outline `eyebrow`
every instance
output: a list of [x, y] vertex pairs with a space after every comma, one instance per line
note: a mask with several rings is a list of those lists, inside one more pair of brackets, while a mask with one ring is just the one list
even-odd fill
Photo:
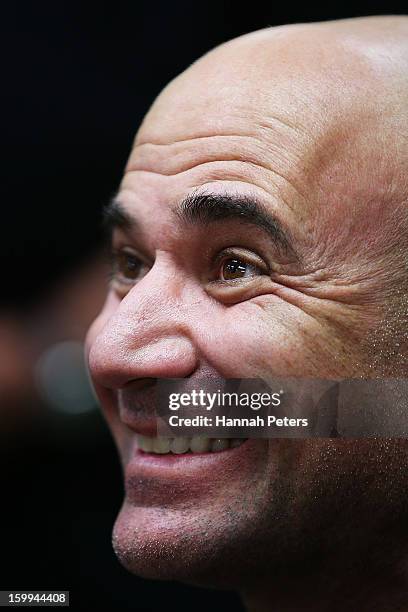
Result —
[[[256, 198], [244, 195], [237, 195], [207, 193], [203, 194], [191, 194], [185, 197], [179, 205], [174, 208], [173, 212], [181, 222], [196, 226], [204, 226], [229, 219], [257, 227], [267, 233], [273, 242], [283, 253], [299, 259], [293, 244], [293, 240], [288, 230], [274, 214], [267, 211], [264, 207]], [[106, 231], [112, 232], [115, 227], [125, 230], [135, 230], [139, 224], [136, 218], [128, 213], [116, 195], [103, 209], [103, 225]]]
[[116, 196], [115, 196], [103, 206], [102, 213], [102, 225], [104, 230], [109, 234], [116, 228], [127, 229], [131, 229], [138, 223], [125, 209]]
[[203, 226], [227, 219], [232, 219], [236, 221], [257, 227], [267, 233], [276, 246], [286, 254], [293, 256], [298, 259], [290, 233], [276, 216], [265, 209], [263, 205], [253, 196], [206, 193], [207, 194], [193, 194], [186, 197], [174, 211], [178, 218], [187, 223]]

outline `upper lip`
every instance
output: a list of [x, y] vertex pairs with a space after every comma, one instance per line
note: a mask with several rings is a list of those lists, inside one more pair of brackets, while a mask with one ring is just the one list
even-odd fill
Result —
[[118, 414], [121, 421], [128, 427], [137, 433], [148, 436], [157, 436], [157, 421], [155, 391], [155, 385], [152, 384], [135, 390], [134, 386], [131, 383], [124, 387], [118, 390], [116, 400], [117, 400]]
[[[124, 386], [116, 391], [115, 396], [116, 404], [120, 421], [129, 428], [139, 434], [152, 437], [157, 435], [158, 423], [161, 417], [158, 410], [157, 379], [139, 379], [129, 382]], [[180, 381], [179, 390], [187, 391], [190, 388], [212, 385], [215, 389], [218, 385], [221, 387], [225, 384], [226, 379], [213, 376], [208, 376], [203, 383], [204, 379], [193, 377]]]

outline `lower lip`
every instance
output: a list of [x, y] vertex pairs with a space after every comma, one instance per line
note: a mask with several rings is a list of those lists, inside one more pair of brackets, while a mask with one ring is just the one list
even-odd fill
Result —
[[135, 448], [125, 470], [126, 478], [141, 478], [168, 482], [191, 478], [196, 482], [202, 479], [211, 480], [217, 477], [223, 472], [232, 469], [236, 471], [237, 465], [252, 463], [255, 454], [258, 454], [260, 445], [265, 443], [265, 440], [255, 439], [247, 439], [240, 446], [216, 452], [173, 454], [157, 454], [145, 452]]
[[155, 454], [141, 451], [137, 445], [136, 435], [132, 440], [129, 458], [124, 467], [125, 491], [125, 503], [134, 508], [184, 508], [193, 502], [198, 504], [202, 502], [213, 504], [219, 492], [224, 495], [229, 491], [240, 491], [245, 481], [251, 482], [263, 475], [270, 442], [274, 443], [278, 440], [248, 439], [240, 446], [217, 452], [176, 454]]

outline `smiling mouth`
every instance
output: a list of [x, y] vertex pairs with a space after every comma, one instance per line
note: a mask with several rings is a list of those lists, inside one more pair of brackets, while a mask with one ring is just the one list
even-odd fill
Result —
[[215, 453], [238, 447], [247, 440], [243, 438], [228, 438], [220, 439], [204, 437], [194, 437], [190, 438], [182, 437], [175, 438], [153, 437], [138, 434], [137, 439], [138, 449], [144, 453], [165, 455], [168, 454], [178, 454]]

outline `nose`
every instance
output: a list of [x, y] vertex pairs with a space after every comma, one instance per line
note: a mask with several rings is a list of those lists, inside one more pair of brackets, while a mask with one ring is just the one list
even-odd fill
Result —
[[169, 266], [160, 265], [156, 258], [156, 263], [146, 276], [136, 284], [119, 304], [114, 296], [109, 296], [105, 307], [99, 318], [103, 321], [102, 327], [96, 337], [87, 341], [90, 346], [88, 358], [90, 374], [95, 384], [112, 389], [118, 389], [133, 380], [151, 378], [183, 378], [192, 374], [198, 368], [198, 352], [194, 345], [190, 329], [191, 319], [189, 308], [193, 298], [194, 289], [186, 286], [186, 282], [176, 270], [169, 271]]

